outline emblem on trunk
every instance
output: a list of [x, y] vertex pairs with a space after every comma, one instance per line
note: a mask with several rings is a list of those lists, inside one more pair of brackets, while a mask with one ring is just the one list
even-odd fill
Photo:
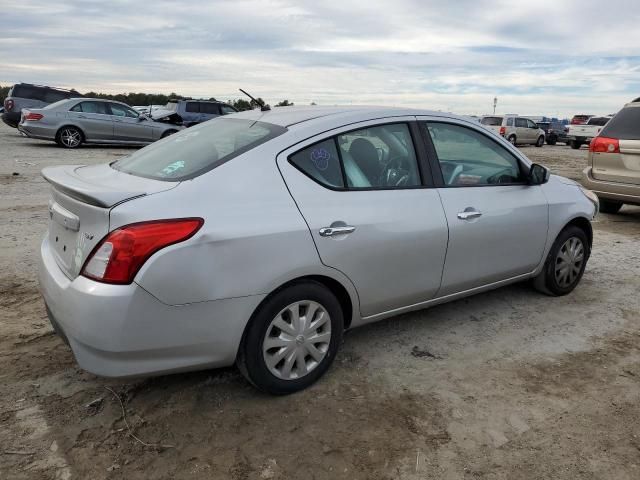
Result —
[[93, 240], [94, 236], [94, 235], [87, 232], [83, 232], [83, 236], [85, 239], [90, 241]]

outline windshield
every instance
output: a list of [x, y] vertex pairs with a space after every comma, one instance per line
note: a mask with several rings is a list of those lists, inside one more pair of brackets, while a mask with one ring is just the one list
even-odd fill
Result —
[[285, 132], [286, 128], [268, 123], [251, 120], [220, 117], [182, 131], [142, 149], [111, 164], [114, 169], [137, 176], [166, 181], [180, 181], [196, 177], [235, 157], [252, 149]]
[[164, 109], [173, 111], [177, 111], [178, 103], [176, 102], [168, 102], [164, 107]]
[[481, 124], [489, 126], [501, 126], [502, 124], [502, 117], [485, 117], [481, 119]]

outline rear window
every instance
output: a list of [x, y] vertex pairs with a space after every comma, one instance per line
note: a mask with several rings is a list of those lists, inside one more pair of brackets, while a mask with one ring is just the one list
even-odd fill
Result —
[[588, 125], [603, 126], [607, 124], [611, 118], [607, 117], [592, 117], [587, 123]]
[[286, 128], [269, 123], [250, 120], [218, 117], [210, 121], [182, 131], [142, 149], [111, 164], [112, 168], [132, 175], [164, 181], [181, 181], [196, 177], [286, 132]]
[[485, 117], [481, 119], [481, 124], [489, 126], [501, 126], [502, 124], [502, 117]]
[[626, 107], [617, 113], [607, 124], [600, 133], [601, 136], [613, 138], [632, 140], [640, 140], [640, 107]]

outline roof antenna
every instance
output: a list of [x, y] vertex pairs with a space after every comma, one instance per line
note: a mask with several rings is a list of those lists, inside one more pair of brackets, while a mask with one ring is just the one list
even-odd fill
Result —
[[249, 97], [253, 102], [259, 106], [262, 112], [271, 110], [269, 106], [265, 105], [263, 101], [259, 101], [252, 96], [244, 90], [243, 89], [239, 89], [242, 93]]

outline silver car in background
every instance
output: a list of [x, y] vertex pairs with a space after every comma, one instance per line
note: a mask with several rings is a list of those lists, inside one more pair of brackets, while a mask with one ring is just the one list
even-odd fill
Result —
[[18, 129], [30, 138], [54, 141], [66, 148], [78, 148], [82, 143], [145, 145], [179, 131], [182, 127], [173, 124], [154, 121], [123, 103], [109, 100], [89, 98], [73, 98], [59, 101], [40, 109], [23, 109]]
[[329, 368], [341, 343], [344, 330], [516, 282], [531, 280], [536, 288], [551, 295], [568, 295], [579, 283], [591, 251], [592, 231], [590, 222], [598, 210], [597, 197], [571, 180], [550, 174], [545, 167], [530, 162], [518, 149], [476, 122], [438, 112], [374, 107], [285, 107], [266, 112], [252, 111], [223, 116], [182, 131], [108, 165], [48, 167], [42, 173], [52, 186], [49, 230], [41, 245], [39, 280], [53, 328], [68, 342], [81, 368], [110, 377], [158, 374], [236, 364], [250, 382], [273, 395], [290, 393], [309, 386]]

